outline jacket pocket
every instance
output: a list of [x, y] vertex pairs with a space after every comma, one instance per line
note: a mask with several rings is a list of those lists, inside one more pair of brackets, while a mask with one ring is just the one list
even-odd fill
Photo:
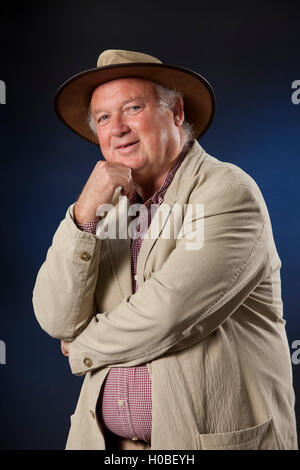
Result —
[[270, 416], [267, 421], [262, 424], [249, 428], [232, 432], [211, 434], [200, 434], [196, 435], [196, 448], [202, 450], [275, 450], [279, 449], [273, 425], [273, 418]]

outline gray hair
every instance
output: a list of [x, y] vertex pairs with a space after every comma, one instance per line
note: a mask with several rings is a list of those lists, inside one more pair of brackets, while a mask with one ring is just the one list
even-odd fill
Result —
[[[182, 93], [174, 89], [170, 89], [154, 82], [150, 81], [154, 86], [157, 94], [158, 106], [164, 106], [172, 111], [174, 110], [175, 105], [178, 98], [184, 98]], [[191, 142], [194, 138], [194, 132], [192, 124], [185, 119], [181, 127], [184, 133], [184, 145], [183, 150], [188, 147]], [[96, 126], [93, 117], [91, 113], [91, 108], [89, 104], [88, 113], [88, 124], [92, 131], [97, 136]]]

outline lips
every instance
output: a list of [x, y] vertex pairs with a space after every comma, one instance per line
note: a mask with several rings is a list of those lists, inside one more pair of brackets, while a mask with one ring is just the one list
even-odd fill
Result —
[[132, 141], [134, 142], [129, 142], [125, 144], [118, 146], [117, 149], [120, 149], [129, 147], [139, 142], [140, 141]]

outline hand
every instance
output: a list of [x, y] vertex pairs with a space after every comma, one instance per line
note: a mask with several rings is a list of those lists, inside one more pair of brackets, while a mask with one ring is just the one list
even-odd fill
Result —
[[68, 357], [69, 357], [69, 342], [62, 340], [61, 341], [61, 350], [63, 354], [64, 355]]
[[121, 194], [130, 198], [133, 193], [134, 187], [131, 173], [131, 169], [119, 163], [103, 161], [98, 161], [93, 170], [74, 207], [74, 215], [76, 223], [83, 223], [97, 219], [96, 218], [96, 209], [102, 204], [111, 204], [115, 190], [118, 186], [122, 186], [122, 190]]

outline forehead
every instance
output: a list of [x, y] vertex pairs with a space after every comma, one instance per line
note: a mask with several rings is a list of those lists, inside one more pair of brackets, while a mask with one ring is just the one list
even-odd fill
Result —
[[91, 99], [91, 106], [93, 107], [102, 103], [105, 104], [106, 102], [119, 101], [131, 99], [138, 97], [149, 99], [156, 99], [156, 93], [154, 85], [150, 81], [142, 79], [132, 78], [121, 78], [123, 79], [118, 79], [108, 82], [97, 87], [93, 92]]

